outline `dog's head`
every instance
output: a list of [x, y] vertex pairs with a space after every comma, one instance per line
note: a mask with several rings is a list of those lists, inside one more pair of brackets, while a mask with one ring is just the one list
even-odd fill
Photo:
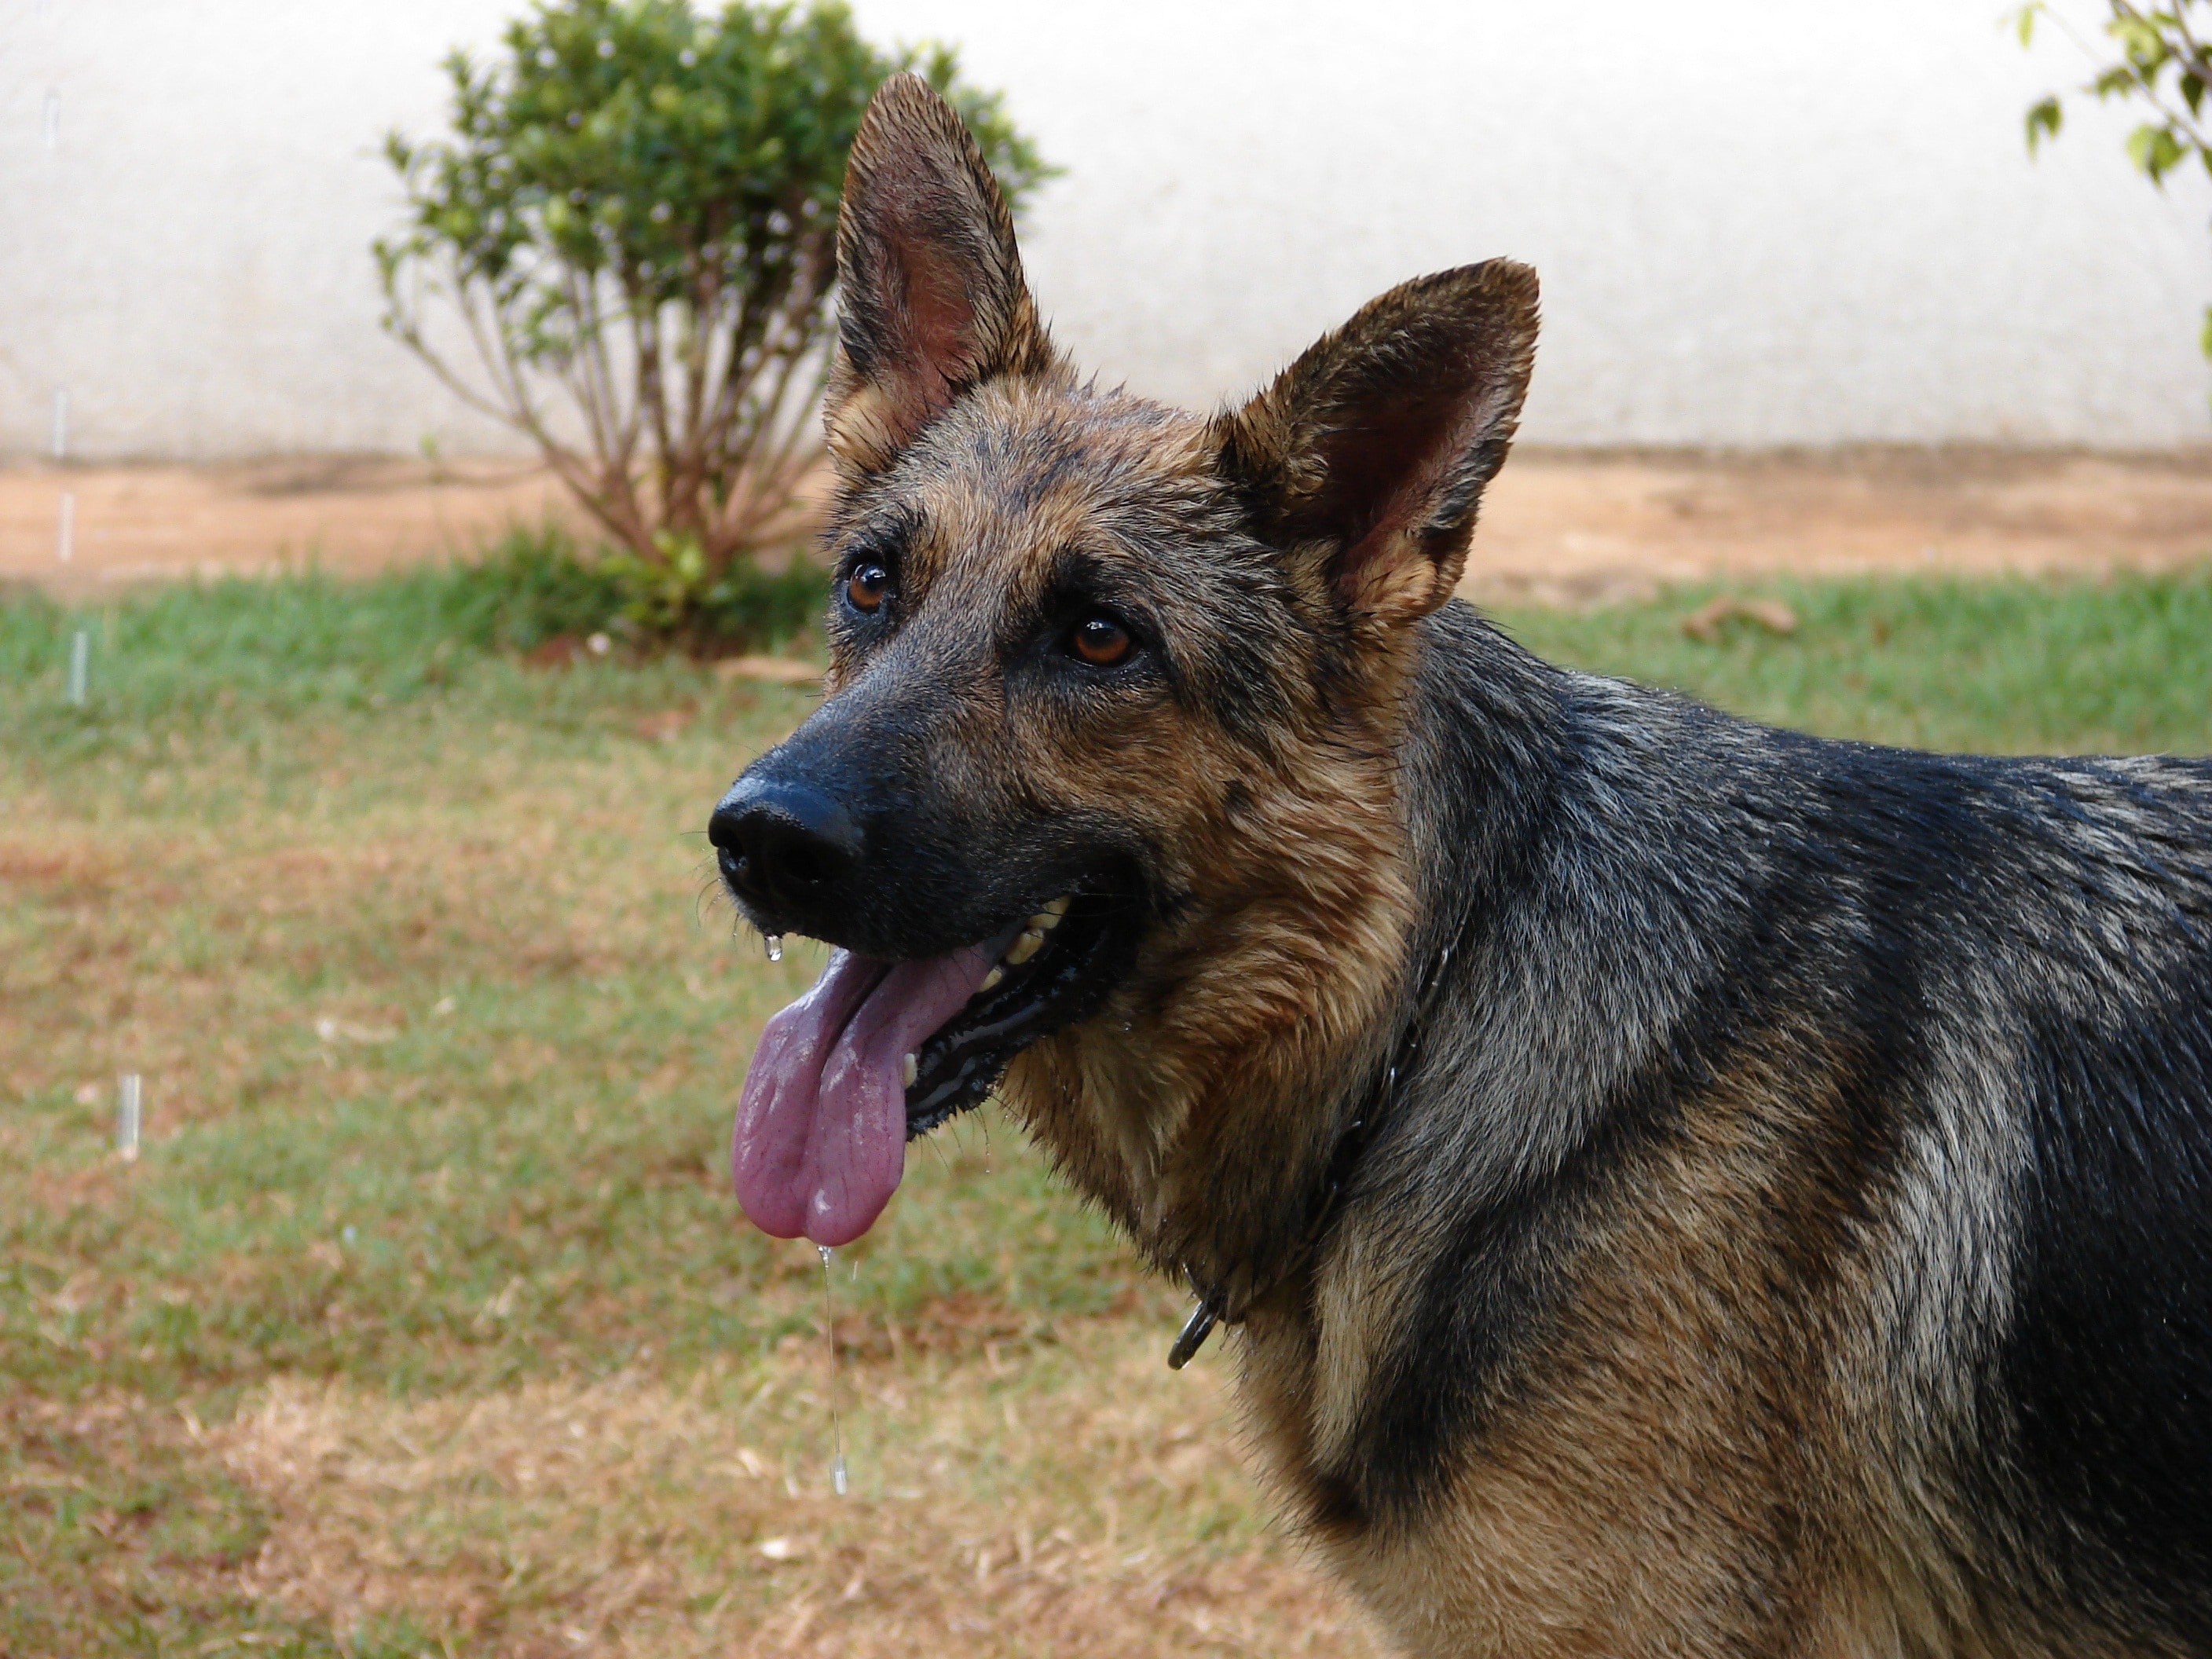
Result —
[[[1218, 1066], [1255, 1018], [1312, 1016], [1311, 978], [1390, 956], [1396, 941], [1389, 724], [1419, 619], [1447, 600], [1461, 573], [1480, 492], [1504, 456], [1528, 375], [1537, 319], [1534, 273], [1502, 261], [1413, 281], [1372, 302], [1244, 407], [1205, 421], [1080, 380], [1054, 349], [1026, 286], [1007, 209], [970, 135], [923, 82], [901, 76], [879, 92], [853, 149], [839, 233], [841, 326], [825, 421], [840, 481], [825, 538], [833, 567], [829, 696], [793, 737], [751, 765], [715, 809], [709, 830], [728, 889], [754, 927], [822, 939], [842, 951], [812, 994], [773, 1022], [749, 1076], [737, 1158], [748, 1212], [772, 1231], [839, 1243], [867, 1226], [896, 1182], [903, 1139], [975, 1103], [1033, 1044], [1102, 1023], [1134, 1042], [1173, 1006], [1192, 1036], [1165, 1064], [1194, 1075]], [[1089, 1062], [1063, 1042], [1052, 1088], [1063, 1095]]]

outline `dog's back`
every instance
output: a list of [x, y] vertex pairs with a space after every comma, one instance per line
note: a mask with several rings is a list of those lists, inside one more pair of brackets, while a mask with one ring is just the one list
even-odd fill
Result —
[[[1419, 1647], [1449, 1651], [1486, 1629], [1504, 1651], [1543, 1629], [1609, 1650], [2139, 1651], [2212, 1650], [2212, 765], [2201, 761], [1963, 758], [1826, 742], [1755, 726], [1659, 693], [1548, 668], [1453, 605], [1430, 620], [1407, 742], [1424, 959], [1442, 960], [1419, 1042], [1317, 1279], [1316, 1302], [1348, 1311], [1296, 1374], [1334, 1437], [1274, 1435], [1287, 1483], [1333, 1550]], [[1285, 1365], [1264, 1319], [1251, 1334], [1259, 1373]], [[1450, 1571], [1422, 1558], [1443, 1537], [1458, 1552]], [[1336, 1376], [1360, 1377], [1360, 1398], [1329, 1400]]]

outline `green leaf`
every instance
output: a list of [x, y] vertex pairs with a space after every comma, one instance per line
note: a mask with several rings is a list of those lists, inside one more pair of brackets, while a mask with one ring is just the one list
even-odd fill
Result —
[[2164, 175], [2185, 155], [2182, 144], [2169, 127], [2159, 123], [2143, 123], [2131, 133], [2125, 144], [2130, 159], [2155, 184], [2161, 182]]
[[2141, 83], [2135, 70], [2129, 65], [2122, 64], [2105, 69], [2088, 85], [2100, 100], [2134, 94], [2140, 89]]
[[2119, 15], [2106, 26], [2106, 32], [2120, 43], [2124, 55], [2148, 84], [2173, 54], [2164, 37], [2152, 21], [2137, 16]]
[[2036, 154], [2041, 142], [2058, 137], [2063, 125], [2063, 107], [2056, 96], [2046, 96], [2030, 107], [2026, 115], [2026, 143], [2031, 156]]

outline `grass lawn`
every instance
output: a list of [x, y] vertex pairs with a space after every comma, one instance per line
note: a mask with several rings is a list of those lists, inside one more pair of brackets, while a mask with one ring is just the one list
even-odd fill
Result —
[[[36, 600], [0, 603], [0, 1655], [767, 1653], [1048, 1655], [1369, 1652], [1355, 1619], [1277, 1536], [1235, 1459], [1218, 1351], [1178, 1376], [1161, 1364], [1181, 1310], [988, 1114], [918, 1148], [886, 1223], [835, 1265], [840, 1373], [831, 1381], [814, 1253], [752, 1235], [725, 1191], [725, 1137], [757, 1024], [819, 965], [805, 948], [771, 965], [714, 896], [698, 825], [728, 778], [805, 714], [803, 694], [725, 682], [688, 663], [527, 667], [435, 572], [349, 589], [311, 580], [170, 592], [74, 617]], [[2212, 576], [2063, 586], [1877, 583], [1775, 589], [1801, 618], [1789, 636], [1739, 619], [1700, 641], [1680, 627], [1705, 592], [1595, 614], [1516, 613], [1506, 625], [1554, 658], [1678, 685], [1759, 717], [1869, 739], [2006, 750], [2212, 750]], [[110, 1151], [118, 1073], [146, 1078], [146, 1146], [134, 1164]], [[64, 700], [69, 635], [91, 636], [88, 705]], [[849, 1498], [830, 1492], [832, 1387], [853, 1475]]]

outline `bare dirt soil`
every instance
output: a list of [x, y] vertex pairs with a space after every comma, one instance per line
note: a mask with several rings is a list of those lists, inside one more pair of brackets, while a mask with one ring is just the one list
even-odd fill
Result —
[[[1491, 489], [1465, 586], [1472, 596], [1495, 603], [1583, 604], [1639, 596], [1662, 584], [1723, 577], [1913, 570], [1967, 574], [2050, 574], [2164, 568], [2212, 557], [2212, 450], [2138, 456], [1961, 448], [1873, 448], [1796, 453], [1588, 452], [1522, 448]], [[333, 573], [365, 574], [404, 562], [473, 551], [511, 524], [574, 517], [553, 478], [526, 463], [326, 457], [204, 466], [0, 466], [0, 582], [29, 582], [81, 598], [146, 580], [271, 572], [315, 562]], [[73, 497], [69, 560], [59, 557], [63, 495]]]
[[[398, 563], [475, 551], [510, 526], [571, 515], [555, 478], [532, 463], [475, 461], [436, 465], [401, 459], [338, 456], [207, 465], [9, 465], [0, 469], [0, 582], [29, 581], [70, 597], [88, 597], [149, 580], [269, 574], [314, 563], [337, 574], [364, 575]], [[64, 496], [71, 498], [68, 559], [62, 558]]]
[[1752, 454], [1516, 451], [1486, 500], [1463, 591], [1489, 602], [1577, 604], [1640, 597], [1664, 584], [1721, 578], [1911, 571], [1966, 574], [2100, 573], [2118, 568], [2164, 568], [2212, 558], [2212, 451], [2134, 456], [1975, 449], [1867, 448]]

